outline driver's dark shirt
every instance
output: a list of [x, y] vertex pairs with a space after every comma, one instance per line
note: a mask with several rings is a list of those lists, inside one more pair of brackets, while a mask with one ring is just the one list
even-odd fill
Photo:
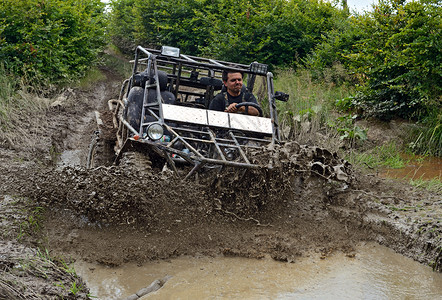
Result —
[[227, 95], [228, 103], [229, 105], [233, 103], [250, 102], [252, 102], [258, 104], [256, 99], [254, 95], [252, 93], [248, 92], [241, 92], [239, 96], [233, 96], [226, 92], [221, 92], [214, 97], [209, 106], [209, 109], [212, 110], [221, 111], [225, 111], [226, 107], [225, 95]]

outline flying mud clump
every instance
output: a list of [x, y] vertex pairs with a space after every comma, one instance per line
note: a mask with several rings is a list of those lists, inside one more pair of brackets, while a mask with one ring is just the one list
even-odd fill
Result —
[[[254, 163], [259, 163], [265, 167], [255, 170], [226, 169], [218, 174], [212, 180], [211, 191], [216, 201], [217, 208], [233, 213], [241, 218], [253, 216], [258, 217], [264, 206], [282, 201], [289, 201], [302, 191], [308, 189], [313, 185], [318, 189], [318, 185], [325, 184], [337, 189], [347, 189], [354, 179], [351, 166], [347, 161], [340, 159], [336, 153], [332, 153], [323, 148], [300, 145], [296, 142], [289, 142], [282, 145], [273, 145], [263, 151], [257, 151], [253, 153]], [[326, 188], [320, 186], [321, 190]]]
[[160, 226], [169, 212], [181, 207], [183, 211], [192, 214], [195, 210], [200, 214], [211, 214], [217, 211], [229, 212], [240, 218], [250, 217], [257, 218], [268, 203], [282, 198], [289, 199], [299, 190], [306, 189], [309, 181], [328, 183], [335, 181], [340, 188], [351, 183], [352, 179], [351, 165], [325, 149], [298, 145], [295, 141], [282, 145], [277, 145], [258, 153], [253, 156], [263, 167], [255, 170], [234, 168], [226, 168], [199, 173], [198, 180], [190, 179], [185, 181], [175, 178], [169, 173], [164, 173], [151, 167], [141, 168], [125, 164], [119, 166], [99, 167], [88, 170], [80, 167], [74, 168], [55, 169], [38, 174], [31, 179], [33, 184], [27, 189], [26, 194], [36, 200], [41, 206], [69, 209], [86, 218], [90, 224], [134, 225], [152, 228]]

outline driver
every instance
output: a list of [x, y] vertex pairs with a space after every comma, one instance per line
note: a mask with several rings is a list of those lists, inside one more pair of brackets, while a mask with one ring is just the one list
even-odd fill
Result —
[[256, 99], [253, 94], [249, 92], [245, 89], [243, 89], [243, 74], [236, 71], [224, 70], [222, 74], [222, 79], [227, 91], [218, 94], [214, 97], [209, 106], [210, 110], [222, 111], [232, 113], [242, 113], [256, 116], [260, 115], [257, 109], [251, 106], [243, 106], [239, 108], [235, 108], [237, 104], [243, 102], [252, 102], [258, 104]]

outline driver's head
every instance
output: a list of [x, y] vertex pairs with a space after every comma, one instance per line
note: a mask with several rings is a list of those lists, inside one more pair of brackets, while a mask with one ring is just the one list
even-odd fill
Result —
[[227, 90], [232, 96], [236, 96], [240, 94], [243, 85], [243, 81], [242, 80], [243, 76], [241, 72], [232, 71], [224, 70], [222, 76], [223, 82]]

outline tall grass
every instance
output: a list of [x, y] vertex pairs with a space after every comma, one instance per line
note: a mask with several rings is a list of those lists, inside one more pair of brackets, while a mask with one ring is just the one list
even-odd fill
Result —
[[[328, 125], [336, 119], [337, 115], [333, 110], [336, 101], [353, 95], [354, 87], [345, 84], [337, 85], [331, 80], [325, 80], [322, 82], [315, 82], [312, 78], [311, 73], [307, 70], [302, 69], [297, 71], [291, 70], [281, 70], [277, 72], [275, 83], [275, 89], [289, 94], [291, 99], [286, 103], [278, 103], [279, 116], [283, 131], [286, 138], [293, 138], [301, 142], [315, 142], [322, 137], [331, 135], [338, 136], [337, 132]], [[328, 141], [322, 140], [323, 143]]]
[[385, 167], [394, 169], [403, 168], [408, 161], [400, 155], [401, 151], [400, 147], [393, 141], [392, 142], [379, 146], [375, 147], [364, 152], [351, 151], [346, 155], [346, 159], [351, 163], [355, 165], [360, 165], [368, 167], [374, 169]]
[[0, 67], [0, 142], [4, 142], [12, 147], [18, 145], [32, 146], [32, 139], [28, 137], [35, 134], [26, 129], [28, 124], [37, 124], [40, 126], [46, 122], [45, 117], [35, 118], [34, 115], [45, 110], [49, 107], [51, 99], [38, 96], [45, 93], [37, 93], [35, 87], [28, 89], [29, 85], [26, 85], [26, 81], [13, 76], [7, 73], [3, 67]]
[[439, 109], [435, 108], [424, 120], [422, 120], [420, 124], [415, 126], [412, 126], [409, 137], [407, 139], [408, 145], [411, 151], [417, 154], [429, 155], [442, 157], [442, 110], [440, 107]]
[[3, 65], [0, 65], [0, 125], [3, 127], [7, 120], [7, 112], [8, 112], [11, 99], [14, 94], [14, 82], [13, 80], [6, 72]]
[[133, 55], [128, 57], [124, 55], [113, 45], [109, 45], [105, 52], [102, 63], [105, 66], [112, 69], [115, 74], [120, 77], [125, 79], [130, 77], [132, 74], [132, 69], [133, 65], [129, 61], [133, 59]]
[[101, 71], [96, 67], [92, 67], [86, 72], [84, 77], [80, 78], [76, 84], [79, 88], [86, 89], [93, 87], [95, 83], [101, 80], [105, 80], [105, 77]]
[[423, 188], [427, 190], [441, 194], [442, 194], [442, 177], [439, 177], [441, 176], [430, 179], [431, 180], [426, 180], [421, 178], [417, 179], [410, 179], [410, 184], [416, 187]]
[[100, 61], [98, 66], [93, 66], [86, 72], [84, 77], [81, 78], [77, 81], [76, 86], [83, 89], [93, 88], [97, 82], [102, 81], [106, 79], [106, 75], [103, 73], [103, 69], [107, 70], [111, 73], [114, 78], [121, 78], [121, 80], [128, 78], [132, 75], [132, 64], [128, 63], [133, 57], [126, 58], [120, 53], [116, 51], [114, 46], [110, 45], [108, 49], [106, 49], [104, 54], [100, 57]]

